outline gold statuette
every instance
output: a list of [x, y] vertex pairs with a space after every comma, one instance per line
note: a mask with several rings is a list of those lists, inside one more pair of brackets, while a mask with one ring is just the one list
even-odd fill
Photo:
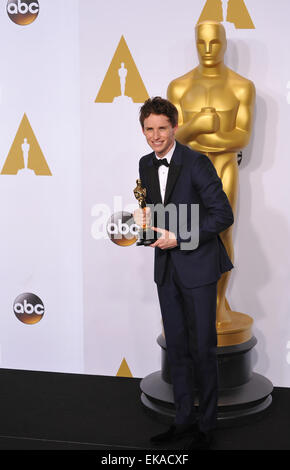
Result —
[[[157, 238], [156, 233], [146, 224], [145, 224], [139, 229], [138, 239], [136, 243], [137, 246], [143, 245], [144, 246], [148, 246], [155, 242]], [[145, 214], [146, 202], [146, 188], [143, 188], [141, 184], [141, 180], [137, 179], [136, 181], [137, 185], [134, 190], [134, 195], [138, 202], [139, 206], [139, 208], [143, 210]]]
[[[251, 135], [255, 97], [255, 87], [251, 81], [241, 76], [226, 66], [224, 62], [224, 56], [227, 44], [225, 30], [222, 24], [212, 21], [199, 23], [196, 27], [196, 44], [199, 60], [199, 65], [188, 73], [172, 81], [169, 85], [167, 95], [169, 100], [177, 107], [179, 114], [179, 125], [176, 135], [176, 140], [207, 156], [212, 162], [221, 180], [234, 214], [236, 210], [238, 191], [238, 172], [237, 153], [247, 145]], [[231, 272], [223, 273], [218, 283], [217, 312], [218, 345], [232, 345], [247, 341], [251, 336], [252, 319], [248, 315], [232, 311], [226, 297], [226, 292]], [[233, 225], [219, 235], [233, 264], [234, 262], [233, 233]]]

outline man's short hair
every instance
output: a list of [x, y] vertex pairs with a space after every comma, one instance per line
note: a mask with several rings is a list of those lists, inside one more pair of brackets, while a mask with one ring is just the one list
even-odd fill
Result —
[[176, 107], [169, 101], [158, 96], [153, 98], [146, 100], [140, 109], [139, 120], [143, 129], [144, 127], [144, 121], [150, 114], [163, 115], [167, 116], [172, 126], [175, 127], [178, 123], [178, 112]]

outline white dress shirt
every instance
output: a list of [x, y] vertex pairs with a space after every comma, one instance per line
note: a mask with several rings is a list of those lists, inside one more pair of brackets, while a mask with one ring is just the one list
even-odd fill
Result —
[[[159, 177], [160, 193], [161, 193], [162, 203], [164, 203], [165, 192], [166, 188], [168, 173], [169, 167], [164, 166], [166, 165], [161, 165], [158, 170]], [[155, 158], [160, 159], [165, 159], [165, 157], [170, 165], [170, 162], [176, 146], [176, 141], [174, 141], [174, 145], [173, 146], [165, 156], [161, 158], [156, 156], [156, 154], [155, 153]]]

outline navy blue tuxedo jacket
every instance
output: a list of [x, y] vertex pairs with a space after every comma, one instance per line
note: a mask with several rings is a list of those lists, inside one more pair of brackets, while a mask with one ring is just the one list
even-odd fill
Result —
[[[190, 204], [199, 204], [199, 243], [197, 248], [189, 250], [181, 249], [182, 242], [186, 241], [178, 231], [176, 234], [178, 246], [172, 249], [166, 250], [155, 248], [154, 279], [157, 284], [162, 284], [166, 269], [168, 252], [170, 251], [172, 262], [180, 281], [185, 288], [192, 288], [212, 283], [218, 280], [223, 272], [230, 270], [234, 267], [218, 234], [233, 224], [234, 219], [232, 210], [219, 178], [214, 167], [209, 158], [177, 142], [176, 147], [172, 156], [168, 173], [164, 204], [175, 204], [178, 213], [179, 204], [188, 204], [187, 230], [191, 229]], [[146, 204], [162, 204], [158, 174], [158, 170], [153, 164], [154, 152], [142, 157], [139, 163], [139, 172], [142, 186], [146, 188]], [[170, 229], [167, 225], [167, 218], [162, 228]]]

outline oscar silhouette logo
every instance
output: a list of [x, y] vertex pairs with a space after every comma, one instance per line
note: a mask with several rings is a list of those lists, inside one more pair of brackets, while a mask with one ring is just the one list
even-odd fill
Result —
[[234, 24], [235, 28], [240, 29], [255, 29], [255, 27], [247, 8], [244, 0], [206, 0], [206, 2], [197, 23], [200, 23], [204, 21], [208, 21], [229, 22]]
[[51, 172], [38, 142], [33, 131], [26, 114], [24, 114], [14, 140], [11, 147], [1, 172], [2, 175], [40, 175], [51, 176]]
[[96, 103], [113, 103], [128, 102], [143, 103], [149, 96], [144, 84], [124, 37], [122, 35], [116, 50], [95, 100]]
[[133, 377], [131, 371], [125, 358], [123, 358], [123, 359], [116, 375], [116, 376], [121, 377]]

